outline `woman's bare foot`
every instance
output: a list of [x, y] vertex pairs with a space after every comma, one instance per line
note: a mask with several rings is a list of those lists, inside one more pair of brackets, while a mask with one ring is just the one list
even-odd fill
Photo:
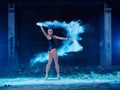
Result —
[[59, 74], [58, 76], [57, 74], [57, 79], [60, 80], [61, 79]]
[[46, 75], [45, 78], [46, 81], [48, 79], [48, 75]]

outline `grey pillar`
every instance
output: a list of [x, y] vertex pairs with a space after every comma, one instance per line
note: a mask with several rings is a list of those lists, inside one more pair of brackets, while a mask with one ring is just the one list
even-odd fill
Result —
[[103, 43], [102, 47], [101, 51], [102, 49], [101, 54], [101, 66], [107, 68], [109, 68], [112, 64], [112, 42], [111, 44], [112, 40], [112, 30], [111, 32], [112, 29], [111, 22], [112, 24], [111, 19], [111, 13], [112, 9], [105, 4], [104, 7], [104, 30], [102, 34], [103, 34], [101, 38], [102, 38], [102, 45]]
[[15, 57], [15, 4], [13, 3], [8, 3], [8, 64], [10, 68], [15, 69], [16, 69], [16, 68], [18, 64], [17, 58], [16, 60]]

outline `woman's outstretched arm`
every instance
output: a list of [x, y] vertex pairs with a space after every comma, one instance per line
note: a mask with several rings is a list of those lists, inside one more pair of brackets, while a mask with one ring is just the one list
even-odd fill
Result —
[[56, 39], [63, 40], [73, 40], [70, 38], [66, 38], [54, 35], [55, 40]]
[[47, 39], [49, 39], [49, 36], [45, 31], [41, 25], [40, 27], [42, 32]]

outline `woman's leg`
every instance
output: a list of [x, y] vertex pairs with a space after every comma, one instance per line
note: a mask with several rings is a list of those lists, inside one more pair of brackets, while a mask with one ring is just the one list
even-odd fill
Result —
[[49, 78], [48, 77], [48, 74], [52, 60], [52, 55], [49, 51], [49, 57], [48, 62], [46, 66], [46, 74], [45, 79]]
[[58, 79], [60, 79], [60, 72], [59, 68], [58, 59], [57, 51], [55, 49], [53, 53], [53, 54], [55, 65], [56, 70]]

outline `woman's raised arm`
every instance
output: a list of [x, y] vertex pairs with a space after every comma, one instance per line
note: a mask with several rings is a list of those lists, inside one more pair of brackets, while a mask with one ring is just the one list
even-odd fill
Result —
[[40, 27], [42, 32], [47, 39], [49, 39], [49, 36], [45, 31], [41, 25]]

